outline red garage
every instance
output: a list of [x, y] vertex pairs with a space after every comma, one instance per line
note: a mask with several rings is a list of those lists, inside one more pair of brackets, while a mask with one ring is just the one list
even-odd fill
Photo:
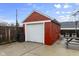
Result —
[[34, 11], [34, 13], [33, 11], [31, 15], [28, 15], [30, 16], [26, 18], [24, 22], [25, 36], [25, 41], [29, 41], [42, 43], [47, 45], [51, 45], [56, 41], [59, 39], [60, 31], [60, 25], [54, 18], [53, 20], [46, 16], [41, 14], [41, 13]]

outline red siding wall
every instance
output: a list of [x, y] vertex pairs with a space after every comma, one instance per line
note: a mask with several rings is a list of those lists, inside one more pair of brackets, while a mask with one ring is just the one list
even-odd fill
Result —
[[60, 30], [60, 26], [54, 23], [50, 22], [46, 22], [45, 25], [45, 44], [48, 45], [52, 45], [53, 43], [59, 39]]
[[33, 12], [30, 16], [25, 19], [24, 22], [29, 22], [38, 21], [51, 20], [51, 19], [39, 13], [35, 12]]
[[51, 33], [51, 39], [53, 40], [52, 44], [53, 43], [59, 39], [60, 31], [60, 26], [54, 23], [51, 23], [51, 30], [52, 28]]
[[45, 44], [47, 45], [51, 45], [52, 44], [51, 35], [50, 36], [51, 28], [50, 30], [51, 26], [51, 23], [50, 22], [46, 22], [45, 25]]

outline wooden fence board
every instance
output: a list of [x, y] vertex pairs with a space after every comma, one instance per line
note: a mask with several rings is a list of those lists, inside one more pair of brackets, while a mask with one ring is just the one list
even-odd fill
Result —
[[[17, 34], [16, 29], [16, 27], [6, 26], [0, 26], [0, 44], [9, 43], [14, 42], [18, 40], [19, 40], [19, 38], [16, 38]], [[23, 33], [23, 35], [18, 36], [20, 37], [20, 39], [25, 39], [24, 38], [24, 35], [23, 28], [22, 27], [18, 27], [19, 31], [18, 34]], [[20, 36], [23, 36], [22, 38]]]

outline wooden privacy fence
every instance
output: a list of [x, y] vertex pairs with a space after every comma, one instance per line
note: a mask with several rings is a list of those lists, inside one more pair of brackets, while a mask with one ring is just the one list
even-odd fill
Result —
[[11, 42], [20, 41], [24, 41], [24, 36], [23, 27], [18, 27], [18, 31], [19, 30], [17, 33], [16, 28], [17, 27], [9, 26], [0, 26], [0, 44], [11, 43]]

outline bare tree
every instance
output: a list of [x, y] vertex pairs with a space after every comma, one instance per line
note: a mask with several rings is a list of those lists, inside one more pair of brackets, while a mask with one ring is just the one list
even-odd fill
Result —
[[[77, 29], [78, 21], [76, 16], [79, 15], [79, 9], [77, 9], [73, 12], [72, 16], [76, 17], [75, 18], [75, 33], [77, 36]], [[78, 17], [78, 19], [79, 19], [79, 18]]]

